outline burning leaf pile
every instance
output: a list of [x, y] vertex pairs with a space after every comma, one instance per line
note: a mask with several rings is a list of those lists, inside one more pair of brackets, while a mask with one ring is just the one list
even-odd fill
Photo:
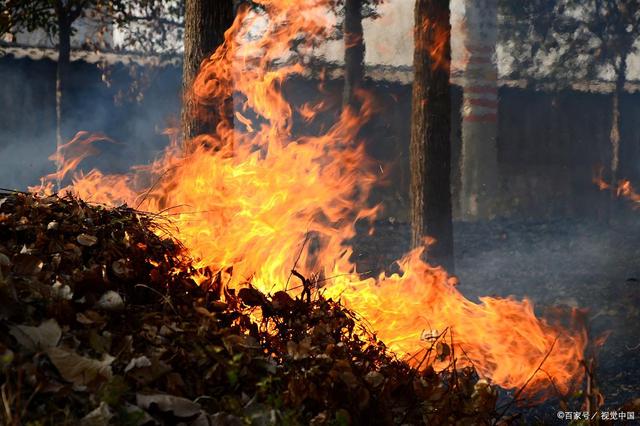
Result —
[[[426, 263], [420, 247], [398, 259], [399, 272], [363, 278], [353, 261], [354, 248], [348, 244], [356, 235], [356, 223], [373, 223], [382, 207], [369, 205], [371, 190], [379, 181], [379, 167], [368, 157], [361, 137], [363, 126], [383, 110], [371, 93], [358, 90], [356, 106], [345, 106], [332, 114], [324, 109], [323, 89], [319, 88], [320, 98], [298, 107], [290, 102], [282, 89], [286, 80], [303, 76], [315, 48], [330, 38], [336, 23], [329, 19], [327, 0], [306, 0], [293, 3], [288, 0], [261, 0], [259, 9], [241, 8], [222, 45], [203, 63], [189, 94], [203, 110], [225, 111], [226, 99], [235, 98], [237, 120], [224, 114], [211, 134], [203, 134], [185, 141], [173, 139], [162, 155], [150, 164], [134, 166], [126, 174], [108, 174], [96, 169], [87, 172], [77, 168], [85, 157], [97, 153], [92, 144], [98, 136], [80, 132], [53, 155], [59, 172], [44, 177], [36, 192], [49, 195], [61, 183], [78, 198], [115, 207], [125, 204], [148, 211], [153, 234], [165, 237], [173, 233], [186, 248], [174, 258], [161, 250], [157, 256], [148, 254], [166, 247], [140, 249], [152, 267], [133, 265], [124, 255], [105, 252], [105, 235], [87, 229], [77, 232], [71, 240], [80, 258], [92, 251], [107, 259], [91, 273], [106, 276], [120, 273], [143, 299], [154, 291], [145, 288], [168, 275], [173, 282], [165, 285], [173, 291], [186, 285], [193, 296], [195, 282], [206, 290], [237, 292], [249, 284], [265, 294], [288, 290], [293, 297], [308, 297], [312, 287], [361, 315], [390, 350], [413, 367], [433, 366], [438, 371], [448, 366], [448, 360], [428, 359], [421, 363], [428, 341], [420, 337], [455, 333], [450, 352], [460, 355], [458, 366], [473, 367], [484, 378], [505, 389], [526, 388], [526, 397], [545, 398], [553, 394], [571, 394], [581, 384], [585, 374], [581, 364], [587, 341], [586, 331], [575, 312], [567, 312], [567, 318], [538, 318], [529, 299], [483, 297], [478, 304], [465, 298], [446, 271]], [[293, 126], [302, 119], [311, 124], [321, 112], [330, 124], [315, 131], [313, 126]], [[145, 272], [151, 267], [152, 284], [129, 276]], [[61, 289], [83, 298], [84, 293], [61, 281]], [[107, 303], [120, 304], [116, 295], [99, 295]], [[291, 284], [303, 277], [311, 278], [305, 285]], [[150, 244], [143, 239], [134, 243]], [[294, 268], [299, 276], [291, 277]]]
[[221, 425], [316, 424], [484, 424], [494, 418], [497, 391], [470, 368], [455, 368], [450, 346], [435, 335], [422, 358], [451, 359], [451, 367], [437, 374], [430, 366], [420, 371], [395, 358], [352, 311], [316, 292], [306, 291], [296, 298], [281, 290], [269, 296], [248, 286], [236, 292], [223, 286], [222, 275], [195, 269], [179, 244], [169, 236], [162, 238], [163, 223], [153, 216], [125, 207], [113, 209], [90, 205], [72, 197], [41, 197], [20, 193], [0, 193], [0, 357], [3, 424], [174, 424]]

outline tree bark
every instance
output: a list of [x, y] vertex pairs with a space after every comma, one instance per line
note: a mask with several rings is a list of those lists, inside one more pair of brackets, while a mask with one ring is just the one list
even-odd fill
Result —
[[224, 99], [219, 102], [221, 111], [211, 111], [197, 103], [192, 93], [192, 84], [203, 61], [213, 53], [217, 47], [223, 43], [225, 31], [232, 26], [234, 18], [234, 0], [186, 0], [185, 9], [184, 53], [183, 68], [183, 86], [184, 100], [182, 112], [182, 131], [183, 141], [188, 141], [198, 135], [214, 132], [221, 117], [228, 117], [230, 113], [232, 118], [233, 106], [232, 99]]
[[466, 220], [490, 219], [494, 215], [498, 181], [497, 134], [498, 92], [498, 77], [497, 66], [493, 58], [497, 40], [497, 0], [465, 0], [466, 34], [465, 47], [469, 55], [464, 72], [463, 87], [462, 134], [462, 150], [460, 159], [461, 187], [459, 199], [461, 217]]
[[417, 0], [415, 7], [415, 29], [414, 78], [412, 100], [412, 122], [410, 152], [411, 184], [410, 190], [411, 202], [412, 247], [424, 245], [424, 237], [428, 235], [436, 239], [435, 244], [428, 250], [427, 257], [430, 262], [446, 267], [451, 271], [453, 267], [453, 233], [451, 207], [451, 147], [450, 143], [451, 123], [450, 68], [450, 19], [449, 0]]
[[[69, 78], [71, 45], [71, 19], [63, 13], [59, 13], [57, 17], [58, 21], [58, 57], [56, 73], [56, 153], [61, 147], [72, 135], [68, 134], [68, 130], [65, 126], [65, 117], [68, 110], [66, 103], [67, 102], [66, 95]], [[62, 166], [58, 160], [56, 164], [58, 176]], [[58, 189], [61, 183], [58, 179]]]
[[618, 70], [615, 87], [612, 99], [612, 122], [610, 134], [611, 154], [611, 160], [610, 169], [611, 177], [610, 177], [612, 185], [616, 185], [617, 184], [620, 161], [620, 98], [624, 92], [626, 79], [626, 57], [622, 57], [620, 67]]
[[354, 94], [362, 85], [364, 78], [364, 63], [365, 47], [363, 35], [362, 16], [362, 0], [345, 0], [343, 29], [345, 49], [345, 56], [343, 104], [345, 106], [349, 105], [353, 106], [355, 102]]

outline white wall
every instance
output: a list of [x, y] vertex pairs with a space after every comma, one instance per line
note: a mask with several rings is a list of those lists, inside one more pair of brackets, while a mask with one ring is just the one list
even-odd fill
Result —
[[[96, 22], [84, 18], [80, 18], [75, 22], [73, 26], [77, 31], [72, 38], [71, 43], [73, 49], [81, 48], [85, 44], [87, 40], [95, 40], [100, 27]], [[32, 32], [21, 32], [16, 35], [15, 42], [21, 45], [43, 47], [53, 47], [57, 45], [57, 41], [54, 37], [53, 41], [43, 30], [39, 30]], [[113, 36], [110, 29], [105, 36], [105, 41], [110, 44]]]

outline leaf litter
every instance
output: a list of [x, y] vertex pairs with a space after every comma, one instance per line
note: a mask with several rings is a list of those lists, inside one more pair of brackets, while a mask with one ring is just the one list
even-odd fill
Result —
[[1, 424], [164, 425], [348, 425], [489, 424], [496, 419], [496, 387], [478, 377], [471, 367], [457, 368], [447, 343], [436, 336], [428, 341], [420, 358], [451, 358], [450, 368], [438, 373], [426, 363], [420, 371], [395, 357], [355, 313], [318, 293], [303, 292], [299, 298], [282, 291], [267, 295], [249, 286], [236, 292], [224, 286], [221, 273], [207, 269], [197, 270], [179, 243], [171, 237], [162, 218], [126, 207], [110, 208], [86, 203], [69, 195], [44, 197], [18, 192], [0, 194], [0, 375], [2, 403]]

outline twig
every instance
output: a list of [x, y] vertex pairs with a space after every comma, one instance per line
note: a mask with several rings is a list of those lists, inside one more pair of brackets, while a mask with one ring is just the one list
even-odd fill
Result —
[[460, 343], [459, 342], [458, 346], [461, 350], [464, 355], [471, 364], [474, 369], [476, 372], [479, 371], [476, 366], [472, 359], [470, 358]]
[[13, 419], [10, 407], [10, 402], [7, 396], [6, 391], [7, 383], [4, 383], [0, 388], [0, 392], [3, 404], [3, 406], [7, 420], [7, 424], [11, 424], [13, 423]]
[[[309, 237], [309, 232], [307, 228], [307, 232], [305, 234], [305, 238], [296, 258], [296, 259], [286, 282], [285, 285], [284, 291], [286, 292], [288, 288], [288, 285], [296, 267], [300, 259], [305, 246], [307, 242]], [[303, 282], [304, 284], [305, 280], [303, 277]]]
[[[351, 273], [346, 273], [342, 274], [339, 274], [324, 278], [316, 280], [315, 283], [320, 283], [328, 281], [334, 279], [345, 276], [349, 276], [353, 274]], [[304, 286], [302, 285], [297, 285], [299, 286], [295, 286], [288, 289], [289, 291], [298, 289]], [[369, 273], [373, 271], [366, 271], [368, 272], [363, 272], [363, 274]]]
[[142, 204], [150, 194], [160, 182], [165, 175], [170, 171], [176, 168], [178, 166], [174, 166], [169, 168], [163, 172], [153, 184], [145, 193], [143, 196], [141, 201], [136, 205], [135, 209], [137, 210]]
[[553, 388], [559, 398], [562, 398], [563, 395], [562, 394], [557, 387], [553, 378], [546, 370], [542, 369], [540, 369], [547, 377], [552, 385]]
[[[430, 355], [435, 345], [438, 341], [449, 329], [448, 326], [431, 342], [431, 346], [426, 351], [419, 364], [413, 369], [409, 375], [409, 384], [413, 384], [412, 383], [415, 377], [420, 368]], [[415, 402], [405, 413], [401, 423], [404, 424], [411, 411], [416, 406]]]
[[311, 302], [311, 286], [309, 280], [308, 280], [301, 274], [294, 269], [292, 269], [290, 273], [300, 279], [303, 283], [304, 290], [303, 291], [303, 296], [307, 296], [307, 302]]
[[630, 351], [640, 349], [640, 343], [638, 343], [638, 344], [632, 347], [629, 347], [629, 346], [625, 344], [626, 349]]
[[0, 187], [0, 191], [6, 192], [11, 194], [20, 193], [18, 194], [33, 195], [29, 192], [18, 190], [10, 189], [2, 187]]
[[163, 302], [168, 304], [176, 315], [178, 315], [177, 311], [171, 302], [171, 301], [169, 297], [170, 296], [164, 295], [155, 289], [147, 285], [143, 284], [137, 284], [133, 287], [141, 287], [146, 288], [154, 292], [160, 296], [162, 298]]

